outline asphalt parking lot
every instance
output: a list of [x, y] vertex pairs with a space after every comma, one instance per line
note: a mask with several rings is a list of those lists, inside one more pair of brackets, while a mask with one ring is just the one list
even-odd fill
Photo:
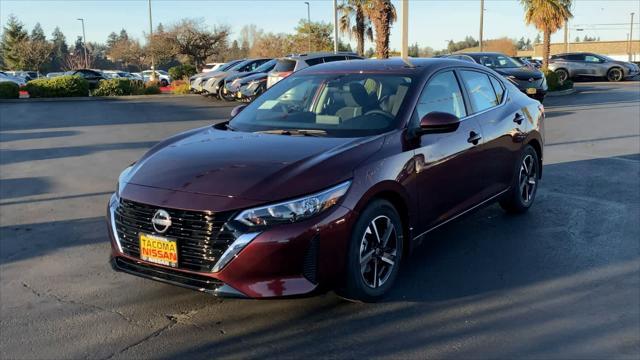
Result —
[[547, 99], [546, 146], [544, 174], [535, 207], [525, 216], [507, 216], [495, 204], [435, 231], [427, 242], [408, 260], [390, 297], [378, 304], [349, 304], [331, 293], [309, 298], [267, 301], [222, 299], [113, 272], [107, 263], [109, 248], [104, 212], [120, 171], [156, 142], [177, 132], [227, 118], [231, 107], [195, 96], [129, 100], [58, 102], [0, 103], [0, 352], [2, 358], [164, 358], [313, 357], [346, 358], [371, 357], [408, 358], [639, 358], [640, 350], [640, 82], [578, 84], [576, 94]]

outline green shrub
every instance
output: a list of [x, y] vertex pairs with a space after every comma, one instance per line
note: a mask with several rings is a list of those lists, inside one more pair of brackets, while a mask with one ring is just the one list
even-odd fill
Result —
[[76, 75], [66, 75], [57, 77], [36, 79], [28, 82], [26, 86], [26, 90], [31, 98], [60, 97], [77, 97], [88, 96], [89, 92], [89, 85], [88, 81]]
[[145, 95], [151, 95], [160, 94], [163, 92], [160, 90], [160, 86], [158, 81], [148, 81], [145, 85], [142, 93]]
[[180, 65], [172, 67], [168, 70], [169, 75], [173, 78], [171, 79], [178, 80], [188, 78], [193, 75], [197, 73], [195, 66], [188, 64], [183, 64], [185, 65]]
[[16, 83], [5, 81], [7, 82], [0, 82], [0, 99], [15, 99], [19, 98], [19, 87]]
[[142, 83], [139, 81], [122, 78], [117, 78], [115, 79], [101, 80], [97, 88], [93, 93], [94, 96], [121, 96], [132, 95], [140, 93], [140, 87], [142, 87]]
[[172, 82], [171, 86], [171, 90], [173, 94], [189, 94], [190, 92], [190, 86], [188, 82], [184, 80], [177, 80]]
[[543, 72], [546, 78], [547, 83], [549, 91], [558, 91], [565, 90], [573, 88], [573, 83], [571, 80], [567, 80], [561, 83], [559, 80], [557, 75], [553, 71], [549, 70], [544, 70]]

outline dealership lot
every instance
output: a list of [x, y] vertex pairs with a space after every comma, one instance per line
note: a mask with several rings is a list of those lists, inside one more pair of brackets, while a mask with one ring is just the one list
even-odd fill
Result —
[[159, 140], [180, 131], [226, 119], [232, 107], [195, 96], [127, 100], [0, 103], [0, 351], [6, 358], [130, 358], [183, 356], [208, 357], [316, 356], [335, 357], [426, 357], [637, 358], [640, 350], [640, 165], [640, 83], [578, 83], [576, 94], [547, 99], [545, 169], [537, 203], [526, 216], [506, 216], [495, 204], [440, 229], [405, 263], [391, 297], [378, 304], [350, 304], [330, 293], [311, 298], [263, 301], [221, 299], [113, 272], [107, 263], [109, 248], [104, 217], [107, 199], [114, 189], [118, 173]]

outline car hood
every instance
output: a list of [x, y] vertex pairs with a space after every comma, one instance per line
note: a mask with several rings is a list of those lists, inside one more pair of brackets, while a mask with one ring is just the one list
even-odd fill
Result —
[[611, 62], [613, 62], [613, 63], [624, 66], [628, 68], [630, 67], [634, 68], [638, 68], [639, 67], [635, 64], [630, 62], [624, 61], [616, 60]]
[[212, 127], [207, 127], [190, 131], [161, 142], [149, 151], [132, 169], [127, 183], [168, 190], [270, 202], [290, 198], [315, 192], [351, 178], [354, 169], [383, 146], [384, 135], [365, 138], [338, 138], [260, 134], [218, 130]]
[[520, 80], [527, 80], [531, 78], [535, 80], [540, 80], [543, 76], [542, 71], [525, 66], [518, 68], [494, 68], [495, 71], [502, 75], [508, 76], [512, 76]]
[[245, 84], [250, 82], [256, 80], [266, 79], [268, 77], [268, 73], [254, 73], [254, 74], [247, 76], [243, 77], [240, 81], [240, 84]]
[[243, 80], [247, 77], [254, 76], [252, 75], [258, 74], [262, 74], [260, 73], [255, 72], [251, 71], [253, 72], [241, 72], [233, 74], [229, 76], [225, 79], [228, 82], [233, 81], [239, 78], [243, 79]]

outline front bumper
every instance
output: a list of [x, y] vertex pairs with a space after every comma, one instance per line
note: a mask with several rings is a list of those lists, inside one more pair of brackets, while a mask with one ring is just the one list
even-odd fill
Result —
[[[354, 216], [350, 210], [340, 206], [336, 206], [313, 218], [298, 223], [276, 226], [260, 233], [229, 262], [218, 272], [199, 272], [183, 269], [169, 267], [144, 261], [123, 252], [116, 237], [117, 231], [115, 224], [112, 200], [109, 207], [107, 219], [111, 242], [111, 262], [114, 269], [138, 276], [219, 296], [259, 298], [297, 296], [305, 295], [329, 289], [340, 282], [346, 259], [347, 244]], [[146, 203], [154, 203], [153, 199], [143, 199], [139, 198], [134, 201], [147, 200]], [[163, 198], [154, 200], [157, 205], [163, 204]], [[192, 194], [188, 196], [204, 196]]]

